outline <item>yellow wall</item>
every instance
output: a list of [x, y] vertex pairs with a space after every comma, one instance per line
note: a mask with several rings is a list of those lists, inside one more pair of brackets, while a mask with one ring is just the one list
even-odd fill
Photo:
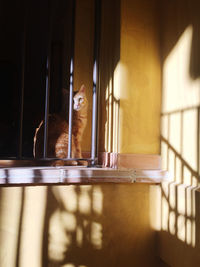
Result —
[[121, 2], [121, 52], [119, 69], [117, 73], [120, 82], [119, 93], [120, 100], [119, 153], [159, 153], [160, 116], [159, 118], [160, 110], [161, 87], [160, 80], [160, 57], [158, 31], [158, 15], [156, 1], [138, 1], [125, 0]]
[[156, 186], [142, 185], [134, 184], [132, 185], [106, 185], [84, 186], [66, 186], [11, 188], [2, 188], [0, 191], [0, 201], [1, 205], [0, 214], [0, 238], [1, 242], [0, 257], [0, 266], [7, 267], [13, 267], [18, 266], [23, 267], [58, 266], [73, 267], [77, 266], [94, 267], [103, 267], [125, 267], [138, 266], [153, 267], [157, 266], [157, 262], [155, 250], [155, 232], [152, 227], [151, 220], [156, 216], [151, 212], [155, 211], [154, 204], [150, 199], [152, 189], [155, 195]]
[[[100, 96], [101, 100], [99, 147], [100, 151], [127, 153], [136, 153], [159, 154], [160, 150], [159, 143], [161, 86], [160, 75], [160, 56], [158, 30], [158, 16], [156, 0], [146, 1], [133, 0], [113, 1], [102, 0], [102, 25], [100, 59], [100, 88], [101, 92]], [[89, 107], [89, 115], [88, 126], [84, 136], [83, 150], [90, 151], [90, 143], [92, 96], [93, 33], [94, 29], [93, 20], [93, 6], [91, 0], [77, 2], [76, 36], [75, 55], [75, 88], [79, 88], [83, 82], [88, 89]]]
[[161, 225], [157, 241], [158, 253], [164, 262], [166, 262], [169, 266], [182, 267], [187, 267], [192, 266], [196, 267], [200, 265], [200, 256], [199, 252], [200, 248], [200, 242], [199, 238], [200, 228], [200, 193], [195, 186], [190, 185], [186, 185], [175, 182], [169, 183], [163, 183], [161, 189], [161, 198], [159, 202], [161, 213], [160, 221]]
[[[154, 267], [158, 266], [155, 249], [155, 225], [156, 211], [155, 206], [158, 186], [140, 185], [110, 185], [87, 186], [6, 188], [0, 189], [0, 226], [1, 254], [0, 265], [7, 267], [14, 267], [18, 261], [20, 267], [34, 267], [47, 266], [47, 258], [52, 267], [58, 266], [67, 267], [81, 266], [90, 267], [107, 266], [122, 267], [137, 266]], [[159, 153], [160, 79], [159, 44], [157, 21], [157, 8], [154, 0], [148, 1], [142, 0], [121, 0], [121, 12], [113, 0], [113, 9], [110, 1], [103, 0], [102, 4], [104, 8], [102, 27], [101, 80], [101, 102], [102, 110], [100, 126], [101, 131], [99, 147], [101, 151], [111, 151], [123, 153]], [[77, 2], [77, 13], [84, 11], [77, 19], [81, 28], [77, 29], [75, 53], [75, 88], [79, 87], [83, 82], [88, 89], [88, 96], [91, 100], [92, 84], [92, 42], [88, 37], [93, 33], [92, 20], [91, 1], [81, 1]], [[83, 148], [85, 150], [90, 150], [90, 124], [85, 134]], [[91, 104], [88, 111], [91, 117]]]
[[200, 97], [200, 67], [199, 46], [200, 42], [199, 35], [200, 21], [198, 11], [200, 7], [199, 1], [180, 1], [162, 1], [161, 10], [161, 39], [163, 80], [162, 93], [162, 129], [161, 133], [163, 138], [161, 145], [163, 164], [163, 168], [169, 170], [172, 174], [174, 178], [174, 182], [168, 183], [163, 183], [161, 189], [161, 230], [159, 234], [158, 244], [160, 256], [165, 262], [171, 266], [199, 266], [200, 262], [199, 249], [200, 249], [199, 238], [200, 225], [199, 222], [199, 203], [200, 197], [198, 189], [199, 183], [199, 159], [200, 151], [198, 146], [200, 137], [198, 128]]

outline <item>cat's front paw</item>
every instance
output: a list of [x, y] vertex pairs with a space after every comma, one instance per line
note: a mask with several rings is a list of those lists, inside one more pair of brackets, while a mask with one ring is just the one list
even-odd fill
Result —
[[66, 160], [68, 161], [61, 160], [57, 160], [53, 162], [52, 162], [51, 166], [57, 167], [60, 166], [77, 166], [78, 164], [78, 162], [74, 160]]
[[68, 161], [69, 164], [66, 165], [77, 166], [78, 164], [78, 162], [74, 160], [72, 161]]
[[60, 166], [64, 166], [64, 161], [62, 160], [57, 160], [53, 162], [52, 161], [51, 166], [55, 167]]
[[84, 166], [88, 166], [88, 162], [84, 160], [79, 160], [78, 163], [78, 165]]

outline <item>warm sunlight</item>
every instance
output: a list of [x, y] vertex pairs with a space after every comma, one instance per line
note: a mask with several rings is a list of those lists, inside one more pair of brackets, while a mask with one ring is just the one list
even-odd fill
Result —
[[195, 80], [194, 81], [190, 75], [190, 68], [191, 44], [193, 32], [192, 26], [190, 24], [186, 29], [182, 35], [165, 61], [163, 69], [163, 93], [162, 100], [163, 98], [162, 109], [163, 112], [169, 112], [174, 110], [181, 109], [193, 106], [200, 105], [200, 90], [199, 92], [200, 79]]
[[[57, 208], [53, 213], [50, 218], [49, 229], [49, 243], [48, 248], [49, 258], [53, 261], [61, 262], [65, 260], [66, 256], [72, 250], [76, 250], [79, 248], [85, 249], [89, 245], [95, 249], [102, 249], [102, 227], [101, 223], [99, 223], [97, 218], [101, 215], [103, 208], [103, 198], [102, 191], [100, 186], [94, 186], [88, 185], [80, 187], [79, 186], [57, 187], [53, 187], [53, 192], [54, 196], [59, 204], [60, 208]], [[91, 219], [93, 214], [96, 218], [96, 220]], [[65, 266], [70, 266], [69, 263]]]
[[107, 152], [118, 152], [119, 134], [119, 113], [120, 109], [119, 102], [120, 104], [119, 98], [120, 86], [119, 82], [120, 76], [120, 64], [119, 62], [117, 66], [115, 69], [114, 73], [114, 77], [110, 78], [109, 82], [106, 89], [106, 93], [105, 97], [106, 97], [105, 101], [106, 107], [106, 113], [105, 132], [105, 148]]
[[[1, 250], [1, 258], [3, 256], [8, 258], [8, 265], [13, 267], [15, 266], [16, 256], [16, 252], [18, 248], [18, 231], [20, 223], [20, 217], [22, 198], [22, 188], [18, 188], [18, 191], [14, 188], [3, 188], [1, 191], [1, 197], [0, 218], [0, 225], [2, 229], [3, 227], [3, 234], [2, 232], [0, 236]], [[2, 203], [6, 203], [3, 206]], [[1, 245], [4, 244], [4, 247]]]
[[[163, 78], [162, 115], [162, 135], [178, 153], [180, 153], [190, 166], [196, 171], [198, 166], [198, 158], [197, 154], [199, 153], [197, 148], [198, 140], [198, 108], [200, 104], [200, 78], [194, 80], [191, 76], [190, 72], [191, 56], [191, 46], [193, 31], [192, 26], [188, 26], [173, 49], [164, 62], [163, 73]], [[173, 171], [172, 167], [170, 171]]]
[[[30, 188], [25, 188], [24, 203], [23, 211], [22, 230], [21, 234], [20, 255], [20, 266], [24, 267], [28, 266], [32, 267], [37, 266], [41, 266], [42, 251], [43, 239], [44, 224], [46, 203], [46, 199], [47, 187], [41, 187], [37, 189], [33, 187], [28, 187]], [[30, 239], [31, 241], [31, 250], [26, 250], [30, 245]], [[35, 220], [32, 218], [38, 218]], [[37, 199], [37, 201], [34, 200]]]
[[191, 59], [191, 47], [193, 32], [192, 26], [188, 26], [185, 30], [172, 50], [165, 60], [163, 68], [163, 84], [162, 107], [162, 118], [161, 116], [162, 126], [161, 130], [162, 138], [161, 147], [163, 162], [163, 168], [169, 170], [174, 176], [174, 183], [162, 185], [162, 230], [176, 236], [180, 240], [191, 246], [195, 246], [195, 187], [197, 184], [198, 173], [197, 175], [199, 154], [198, 147], [199, 138], [198, 127], [198, 116], [200, 101], [200, 78], [194, 80], [191, 75], [190, 71]]

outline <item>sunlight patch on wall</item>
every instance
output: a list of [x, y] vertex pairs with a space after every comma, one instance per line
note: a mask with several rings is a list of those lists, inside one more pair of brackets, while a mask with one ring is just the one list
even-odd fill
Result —
[[112, 132], [113, 118], [113, 114], [112, 110], [113, 106], [112, 104], [113, 94], [113, 89], [112, 78], [110, 78], [110, 80], [106, 89], [106, 117], [107, 119], [105, 127], [105, 133], [106, 147], [106, 151], [108, 152], [112, 152]]
[[190, 69], [191, 44], [192, 41], [193, 29], [191, 25], [186, 28], [186, 29], [180, 38], [167, 58], [164, 63], [163, 70], [163, 91], [162, 112], [168, 112], [174, 110], [180, 109], [196, 105], [199, 105], [200, 101], [200, 93], [199, 89], [200, 83], [200, 79], [194, 80], [191, 78], [189, 69]]
[[1, 230], [0, 235], [0, 248], [1, 246], [0, 255], [0, 265], [5, 266], [15, 267], [16, 265], [16, 256], [18, 237], [19, 233], [18, 232], [20, 220], [20, 211], [22, 203], [22, 188], [2, 188], [1, 191], [1, 195], [0, 218], [0, 226]]
[[[80, 252], [80, 249], [87, 250], [89, 246], [95, 249], [102, 249], [102, 235], [103, 227], [99, 220], [100, 216], [103, 211], [103, 196], [101, 186], [96, 186], [86, 185], [84, 186], [77, 186], [57, 187], [53, 188], [53, 193], [58, 203], [57, 209], [51, 214], [49, 226], [49, 243], [48, 245], [49, 261], [60, 263], [66, 259], [66, 255], [73, 255]], [[71, 260], [68, 264], [74, 264]]]
[[169, 123], [169, 136], [168, 138], [170, 143], [175, 149], [178, 153], [180, 153], [182, 152], [182, 148], [183, 144], [182, 145], [183, 139], [182, 141], [181, 135], [183, 131], [183, 129], [181, 129], [181, 113], [174, 113], [176, 114], [172, 114], [169, 119], [171, 121], [167, 122]]
[[74, 214], [66, 212], [66, 211], [61, 212], [58, 208], [53, 214], [50, 219], [49, 234], [49, 258], [55, 261], [61, 261], [64, 259], [66, 251], [67, 251], [72, 241], [72, 239], [71, 232], [75, 231], [76, 227], [76, 218]]
[[174, 211], [171, 211], [169, 214], [169, 232], [173, 235], [175, 235], [176, 231], [176, 215]]
[[162, 216], [161, 215], [162, 230], [176, 236], [180, 240], [186, 243], [191, 246], [195, 247], [196, 243], [196, 239], [195, 235], [196, 231], [195, 219], [196, 215], [195, 198], [195, 187], [177, 183], [175, 182], [169, 183], [167, 182], [162, 184], [161, 212]]
[[77, 226], [76, 233], [76, 240], [78, 247], [82, 247], [83, 243], [83, 229], [79, 226]]
[[92, 222], [91, 229], [91, 242], [92, 244], [95, 249], [101, 249], [102, 247], [102, 225], [100, 223]]
[[119, 115], [120, 109], [119, 111], [120, 105], [119, 107], [120, 101], [120, 82], [119, 84], [120, 78], [120, 63], [118, 63], [118, 64], [114, 71], [114, 76], [110, 78], [110, 79], [106, 88], [105, 100], [106, 110], [105, 134], [105, 148], [106, 152], [118, 152], [119, 138], [119, 133], [118, 135], [119, 129]]
[[65, 229], [69, 232], [75, 231], [77, 223], [76, 216], [74, 214], [66, 212], [67, 211], [62, 211], [64, 212], [60, 212], [59, 217], [59, 219]]
[[192, 222], [192, 244], [191, 242], [192, 247], [195, 247], [196, 243], [196, 224], [194, 219]]
[[[47, 190], [46, 185], [42, 187], [26, 187], [25, 189], [24, 206], [23, 213], [22, 228], [20, 248], [20, 261], [19, 265], [23, 267], [29, 266], [31, 267], [37, 266], [41, 266], [42, 253], [44, 224], [46, 204], [46, 198]], [[26, 249], [30, 247], [30, 239], [31, 241], [31, 249]]]
[[162, 200], [162, 208], [161, 206], [162, 210], [161, 216], [162, 218], [162, 230], [167, 231], [168, 231], [168, 226], [169, 210], [169, 206], [167, 201], [165, 197], [163, 195]]
[[167, 167], [168, 171], [173, 175], [174, 178], [175, 168], [175, 159], [173, 151], [169, 149], [168, 152], [168, 156], [167, 154], [168, 160], [167, 158], [168, 162]]
[[185, 185], [190, 185], [188, 186], [192, 185], [192, 175], [190, 171], [189, 169], [188, 171], [188, 168], [184, 166], [183, 169], [183, 179], [182, 183], [183, 181]]
[[198, 118], [197, 115], [198, 110], [197, 109], [195, 110], [191, 110], [184, 113], [183, 128], [183, 146], [182, 150], [184, 159], [186, 160], [193, 169], [197, 171], [198, 162], [197, 161], [197, 153], [199, 153], [197, 150], [198, 145], [197, 144], [197, 138], [200, 138], [196, 135], [198, 134], [197, 125], [198, 124], [197, 119]]
[[114, 71], [114, 92], [115, 106], [114, 110], [115, 116], [114, 122], [115, 128], [115, 137], [116, 135], [114, 146], [114, 152], [117, 152], [122, 153], [123, 151], [122, 146], [125, 140], [124, 133], [124, 125], [126, 125], [126, 132], [127, 130], [130, 134], [131, 133], [130, 124], [130, 118], [131, 117], [126, 115], [128, 114], [130, 115], [130, 111], [127, 106], [127, 102], [129, 98], [129, 92], [128, 87], [129, 89], [128, 69], [126, 65], [121, 62], [119, 62], [116, 67]]
[[177, 183], [181, 183], [182, 181], [182, 166], [181, 161], [177, 156], [175, 163], [175, 179]]
[[90, 191], [91, 187], [90, 186], [88, 187], [81, 187], [80, 194], [79, 193], [79, 198], [78, 202], [79, 210], [82, 214], [90, 214], [91, 212], [91, 202]]
[[52, 187], [53, 192], [58, 202], [58, 203], [62, 203], [62, 204], [67, 211], [71, 212], [75, 212], [77, 209], [78, 202], [77, 197], [77, 193], [76, 195], [75, 188], [73, 186], [69, 186], [66, 195], [66, 191], [65, 188], [59, 187]]
[[177, 189], [177, 210], [179, 214], [185, 215], [186, 208], [186, 204], [185, 201], [186, 203], [185, 192], [185, 186], [183, 185], [179, 185]]
[[198, 116], [200, 101], [200, 78], [194, 80], [191, 75], [190, 71], [191, 57], [191, 49], [193, 30], [192, 26], [188, 26], [165, 61], [163, 68], [163, 96], [162, 115], [161, 119], [162, 125], [161, 132], [162, 136], [161, 149], [164, 168], [170, 171], [174, 176], [174, 183], [162, 186], [162, 229], [176, 236], [180, 240], [191, 246], [195, 247], [196, 243], [196, 230], [195, 219], [196, 215], [195, 198], [195, 192], [197, 184], [198, 176], [197, 172], [198, 168], [199, 151], [198, 144], [199, 143]]
[[95, 213], [99, 215], [102, 214], [103, 208], [103, 197], [101, 189], [99, 186], [95, 186], [94, 188], [93, 195], [93, 204], [92, 208]]
[[191, 236], [192, 228], [192, 223], [190, 219], [187, 219], [186, 224], [186, 243], [189, 245], [191, 245], [192, 241], [192, 234]]
[[179, 215], [177, 219], [177, 237], [184, 242], [185, 242], [185, 219], [186, 221], [185, 216], [181, 215]]
[[[190, 72], [191, 56], [191, 47], [193, 31], [192, 26], [188, 26], [171, 52], [164, 63], [163, 70], [163, 89], [162, 112], [162, 116], [161, 120], [162, 126], [161, 131], [162, 135], [175, 150], [191, 167], [196, 172], [199, 164], [198, 159], [199, 150], [198, 145], [198, 116], [200, 101], [200, 78], [194, 80], [191, 76]], [[166, 154], [166, 151], [162, 150], [162, 154]]]
[[175, 188], [174, 184], [170, 184], [169, 187], [169, 204], [171, 209], [175, 210], [176, 208], [176, 203], [177, 205], [176, 200], [176, 186]]
[[162, 158], [161, 156], [162, 160], [161, 165], [163, 170], [167, 170], [168, 168], [168, 148], [167, 144], [166, 144], [163, 142], [161, 142], [161, 154]]

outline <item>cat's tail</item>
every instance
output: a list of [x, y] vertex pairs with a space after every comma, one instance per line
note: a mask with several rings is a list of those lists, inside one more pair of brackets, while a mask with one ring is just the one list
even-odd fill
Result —
[[36, 158], [37, 155], [38, 157], [38, 149], [37, 145], [39, 144], [37, 144], [38, 138], [38, 133], [44, 122], [43, 120], [42, 120], [38, 127], [37, 129], [36, 127], [34, 138], [33, 153], [34, 158]]

